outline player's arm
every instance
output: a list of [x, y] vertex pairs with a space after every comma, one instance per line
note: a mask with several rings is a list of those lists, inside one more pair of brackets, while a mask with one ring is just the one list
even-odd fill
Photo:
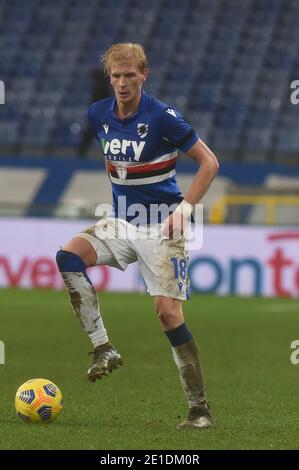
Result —
[[199, 202], [208, 189], [216, 174], [219, 167], [217, 159], [213, 153], [203, 141], [199, 139], [196, 133], [189, 124], [178, 111], [172, 108], [167, 108], [162, 111], [159, 125], [161, 130], [162, 138], [166, 138], [175, 148], [179, 149], [189, 157], [197, 162], [200, 167], [188, 191], [185, 195], [185, 200], [194, 205]]
[[198, 163], [199, 169], [194, 178], [189, 189], [185, 195], [184, 199], [175, 210], [164, 222], [162, 231], [168, 232], [171, 238], [174, 233], [174, 229], [180, 233], [184, 230], [184, 226], [192, 213], [195, 205], [199, 202], [206, 192], [211, 184], [217, 172], [219, 167], [217, 159], [211, 150], [207, 147], [203, 141], [199, 139], [195, 132], [191, 127], [177, 111], [171, 108], [166, 108], [161, 116], [160, 127], [162, 130], [162, 138], [166, 137], [169, 142], [173, 144], [174, 147], [179, 149], [192, 159]]
[[164, 222], [162, 230], [162, 234], [166, 234], [171, 238], [176, 237], [183, 233], [188, 219], [193, 211], [194, 205], [198, 203], [207, 191], [219, 169], [219, 165], [216, 157], [208, 147], [202, 140], [198, 139], [194, 145], [190, 149], [185, 152], [185, 154], [198, 163], [200, 167], [193, 180], [189, 189], [185, 195], [183, 200], [177, 208], [175, 212], [170, 215]]
[[213, 180], [218, 171], [219, 167], [218, 160], [214, 154], [204, 142], [200, 139], [195, 143], [185, 154], [198, 163], [200, 167], [191, 184], [190, 188], [184, 196], [184, 200], [188, 202], [193, 205], [198, 203], [202, 198], [207, 191]]

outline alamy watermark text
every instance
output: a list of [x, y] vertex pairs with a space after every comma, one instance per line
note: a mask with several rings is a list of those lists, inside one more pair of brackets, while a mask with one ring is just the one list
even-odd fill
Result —
[[299, 363], [299, 340], [293, 340], [290, 345], [290, 348], [294, 350], [291, 354], [290, 357], [290, 362], [294, 365], [298, 365]]
[[3, 341], [0, 341], [0, 365], [3, 364], [1, 365], [5, 364], [5, 346]]
[[295, 91], [292, 91], [290, 96], [290, 100], [292, 104], [297, 105], [299, 102], [299, 80], [293, 80], [290, 84], [290, 89]]
[[1, 79], [0, 81], [0, 104], [5, 104], [5, 86], [3, 81]]

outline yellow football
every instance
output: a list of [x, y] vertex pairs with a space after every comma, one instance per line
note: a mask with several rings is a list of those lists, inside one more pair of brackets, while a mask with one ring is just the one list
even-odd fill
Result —
[[41, 378], [37, 378], [26, 381], [17, 389], [15, 400], [15, 407], [18, 415], [25, 423], [46, 423], [54, 420], [60, 413], [63, 406], [63, 402], [62, 395], [58, 387], [52, 381]]

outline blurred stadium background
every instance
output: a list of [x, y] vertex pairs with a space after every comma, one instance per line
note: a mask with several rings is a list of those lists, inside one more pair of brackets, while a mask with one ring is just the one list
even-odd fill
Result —
[[[245, 275], [248, 293], [263, 293], [261, 271], [272, 270], [266, 277], [287, 276], [293, 287], [287, 290], [280, 286], [265, 288], [268, 294], [288, 292], [297, 296], [299, 292], [294, 256], [298, 249], [298, 237], [282, 227], [299, 226], [299, 105], [292, 104], [290, 83], [297, 78], [299, 59], [299, 31], [297, 25], [299, 6], [297, 0], [243, 0], [241, 9], [239, 0], [154, 0], [150, 3], [144, 0], [86, 0], [62, 0], [55, 2], [48, 0], [0, 0], [0, 45], [1, 51], [0, 78], [5, 86], [5, 104], [0, 106], [0, 204], [4, 257], [0, 270], [0, 285], [10, 285], [7, 275], [10, 266], [20, 267], [25, 256], [32, 255], [44, 258], [53, 254], [57, 245], [65, 242], [81, 224], [76, 222], [71, 226], [70, 219], [92, 219], [98, 202], [111, 202], [109, 183], [103, 171], [103, 157], [95, 139], [91, 137], [86, 115], [89, 103], [107, 87], [99, 68], [99, 57], [110, 44], [117, 41], [135, 41], [144, 44], [150, 60], [150, 74], [146, 90], [180, 109], [201, 136], [216, 153], [220, 161], [220, 173], [204, 200], [204, 216], [206, 224], [206, 251], [202, 251], [212, 279], [203, 285], [194, 280], [193, 287], [200, 291], [237, 293], [237, 287], [220, 287], [223, 263], [227, 263], [231, 285], [240, 271], [252, 270], [251, 278]], [[188, 187], [195, 169], [193, 163], [186, 158], [180, 158], [178, 165], [178, 179], [183, 190]], [[16, 249], [12, 235], [20, 229], [28, 243]], [[50, 279], [55, 266], [41, 263], [37, 269]], [[289, 248], [293, 266], [287, 268], [283, 252]], [[232, 258], [239, 248], [241, 258], [235, 262], [244, 264], [236, 266]], [[223, 235], [227, 240], [220, 250], [218, 241]], [[281, 227], [281, 239], [272, 236]], [[275, 255], [264, 256], [269, 249]], [[269, 228], [255, 230], [256, 226]]]
[[[95, 140], [90, 138], [86, 114], [89, 104], [99, 91], [98, 58], [112, 42], [138, 42], [144, 45], [150, 61], [150, 73], [145, 89], [180, 110], [220, 159], [220, 172], [204, 200], [204, 243], [201, 251], [190, 253], [190, 276], [193, 293], [216, 294], [185, 306], [196, 331], [202, 331], [203, 354], [221, 427], [200, 441], [207, 448], [294, 448], [298, 445], [285, 430], [293, 430], [295, 410], [287, 407], [295, 406], [294, 369], [289, 362], [289, 345], [296, 327], [298, 308], [296, 299], [287, 301], [280, 297], [299, 297], [299, 105], [291, 103], [291, 82], [299, 78], [299, 2], [295, 0], [70, 0], [0, 0], [0, 79], [5, 87], [5, 104], [0, 105], [0, 287], [49, 288], [51, 292], [17, 292], [5, 289], [0, 292], [2, 323], [0, 338], [8, 345], [7, 355], [14, 367], [1, 367], [4, 402], [10, 399], [15, 388], [31, 375], [47, 375], [71, 395], [76, 377], [87, 367], [80, 346], [82, 335], [78, 324], [71, 325], [66, 295], [55, 291], [63, 287], [54, 260], [57, 249], [79, 230], [91, 223], [97, 203], [111, 201], [109, 183], [104, 173], [103, 158]], [[170, 410], [162, 409], [158, 395], [155, 403], [140, 409], [135, 403], [139, 395], [131, 395], [131, 383], [123, 372], [124, 390], [130, 390], [130, 404], [139, 421], [139, 427], [132, 420], [128, 435], [135, 429], [136, 442], [122, 440], [123, 429], [117, 427], [118, 436], [112, 431], [116, 421], [117, 397], [111, 405], [104, 393], [101, 398], [111, 410], [111, 422], [100, 417], [101, 409], [84, 409], [78, 422], [75, 404], [69, 404], [76, 428], [69, 426], [74, 441], [38, 442], [36, 431], [30, 431], [31, 442], [22, 441], [23, 448], [51, 446], [80, 448], [80, 426], [90, 426], [94, 421], [110, 431], [99, 441], [95, 428], [88, 435], [94, 446], [148, 446], [170, 448], [198, 448], [198, 439], [177, 441], [174, 433], [167, 442], [168, 428], [159, 421], [150, 426], [157, 405], [162, 419], [175, 421], [175, 399]], [[108, 326], [112, 325], [126, 358], [132, 354], [131, 380], [148, 384], [143, 361], [152, 361], [152, 346], [140, 341], [141, 357], [127, 345], [135, 342], [134, 328], [144, 328], [138, 315], [120, 328], [123, 310], [131, 311], [140, 302], [141, 310], [150, 309], [150, 299], [141, 301], [137, 294], [105, 294]], [[103, 267], [93, 269], [90, 274], [97, 288], [108, 291], [144, 292], [144, 284], [134, 265], [123, 273]], [[192, 162], [181, 156], [176, 169], [182, 191], [190, 184], [195, 168]], [[18, 448], [19, 427], [12, 439], [12, 411], [4, 411], [7, 436], [1, 445], [5, 448]], [[271, 299], [226, 299], [220, 304], [218, 294], [257, 296], [267, 296]], [[178, 377], [170, 375], [161, 369], [161, 380], [168, 380], [170, 389], [176, 390]], [[66, 360], [62, 365], [57, 340], [63, 345], [66, 331], [71, 350], [62, 345]], [[92, 397], [85, 384], [77, 387], [77, 407], [81, 392]], [[238, 395], [231, 395], [230, 388], [233, 381], [239, 384]], [[17, 335], [18, 348], [14, 347], [16, 320], [20, 328]], [[257, 373], [256, 365], [264, 354], [265, 361]], [[261, 420], [266, 412], [268, 427], [266, 431]], [[112, 382], [103, 389], [114, 394]], [[160, 335], [157, 325], [151, 324], [155, 335]], [[238, 423], [231, 412], [237, 406]], [[232, 376], [224, 376], [228, 363]], [[182, 414], [185, 405], [179, 392]], [[39, 336], [44, 329], [52, 334]], [[130, 342], [123, 341], [123, 330]], [[69, 427], [67, 415], [62, 422]], [[36, 354], [37, 344], [43, 353]], [[63, 426], [55, 431], [63, 434]]]

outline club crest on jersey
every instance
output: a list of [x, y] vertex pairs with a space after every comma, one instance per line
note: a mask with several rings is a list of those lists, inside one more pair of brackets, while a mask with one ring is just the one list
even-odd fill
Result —
[[144, 138], [146, 137], [148, 133], [149, 125], [144, 123], [138, 123], [137, 126], [137, 132], [140, 138]]
[[116, 169], [117, 174], [119, 178], [121, 181], [125, 181], [127, 174], [127, 168], [123, 166], [117, 166]]

